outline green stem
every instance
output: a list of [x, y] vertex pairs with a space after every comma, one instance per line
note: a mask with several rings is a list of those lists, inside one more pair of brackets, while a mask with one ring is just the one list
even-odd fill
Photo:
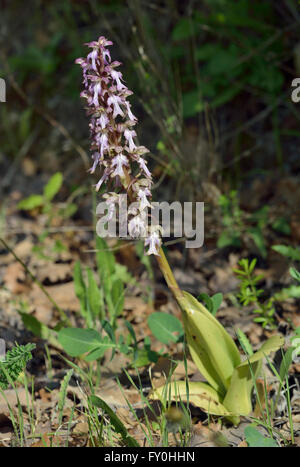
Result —
[[166, 281], [169, 288], [173, 294], [181, 309], [183, 309], [182, 304], [183, 299], [184, 301], [184, 297], [183, 293], [179, 287], [170, 267], [167, 259], [162, 248], [160, 248], [159, 253], [160, 256], [157, 256], [157, 261], [160, 269]]

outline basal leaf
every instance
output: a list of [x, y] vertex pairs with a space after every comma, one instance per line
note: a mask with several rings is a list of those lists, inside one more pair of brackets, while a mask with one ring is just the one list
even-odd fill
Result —
[[45, 198], [49, 201], [51, 201], [58, 192], [60, 190], [63, 180], [63, 178], [62, 173], [58, 172], [52, 176], [44, 188], [44, 194]]
[[148, 321], [148, 325], [152, 332], [155, 337], [161, 342], [165, 344], [169, 344], [171, 342], [179, 342], [182, 338], [184, 333], [182, 325], [180, 321], [174, 316], [167, 313], [159, 312], [154, 312], [149, 316]]
[[81, 355], [94, 349], [101, 346], [102, 340], [101, 336], [96, 330], [92, 329], [68, 328], [62, 328], [58, 333], [58, 340], [66, 352], [71, 356], [75, 357]]
[[249, 447], [279, 447], [275, 440], [274, 439], [263, 436], [257, 429], [250, 425], [244, 429], [244, 431], [247, 443]]
[[27, 210], [31, 210], [38, 207], [42, 206], [44, 203], [44, 198], [40, 195], [30, 195], [29, 197], [23, 200], [18, 203], [18, 208], [20, 209]]

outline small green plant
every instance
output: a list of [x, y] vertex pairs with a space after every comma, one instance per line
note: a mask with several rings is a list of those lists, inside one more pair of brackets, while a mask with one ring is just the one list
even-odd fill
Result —
[[300, 354], [300, 327], [298, 327], [294, 330], [294, 334], [289, 338], [289, 344], [287, 349], [283, 355], [282, 356], [282, 360], [279, 372], [280, 378], [281, 381], [285, 381], [286, 376], [287, 377], [290, 366], [296, 359]]
[[217, 244], [218, 248], [221, 248], [229, 246], [237, 247], [241, 247], [241, 239], [242, 233], [244, 229], [243, 212], [239, 206], [239, 202], [236, 190], [231, 190], [228, 196], [222, 194], [219, 199], [219, 206], [221, 211], [222, 219], [223, 230], [218, 240]]
[[248, 425], [244, 430], [246, 441], [249, 447], [279, 447], [277, 443], [273, 438], [267, 437], [263, 435], [256, 429], [254, 425]]
[[[155, 407], [149, 399], [144, 393], [141, 377], [137, 369], [137, 384], [125, 369], [125, 373], [132, 386], [139, 392], [143, 406], [143, 423], [141, 423], [141, 419], [137, 414], [133, 406], [127, 398], [126, 401], [131, 413], [143, 432], [149, 446], [158, 445], [153, 436], [154, 432], [160, 436], [160, 445], [165, 447], [169, 446], [169, 434], [172, 433], [177, 446], [185, 447], [189, 446], [191, 434], [191, 417], [189, 409], [189, 403], [185, 404], [179, 397], [174, 403], [174, 398], [169, 390], [169, 384], [173, 374], [176, 369], [178, 363], [171, 359], [171, 366], [169, 372], [165, 375], [167, 384], [162, 392], [160, 399], [161, 405], [159, 411]], [[187, 378], [187, 362], [185, 357], [184, 361], [185, 365], [186, 376]], [[123, 391], [119, 381], [118, 382], [120, 390]], [[152, 381], [150, 370], [150, 380]], [[177, 436], [179, 433], [179, 440]]]
[[110, 249], [104, 239], [96, 236], [96, 244], [97, 250], [96, 257], [98, 278], [95, 278], [94, 272], [88, 267], [84, 271], [79, 261], [75, 262], [74, 273], [74, 283], [76, 295], [80, 302], [80, 312], [85, 321], [86, 327], [95, 327], [99, 321], [106, 318], [114, 329], [116, 326], [116, 320], [122, 313], [124, 305], [125, 291], [125, 285], [135, 285], [135, 279], [128, 271], [126, 267], [118, 263], [115, 259], [114, 253]]
[[260, 323], [263, 327], [274, 328], [275, 324], [274, 313], [275, 313], [274, 302], [275, 298], [272, 297], [265, 301], [260, 300], [265, 290], [258, 288], [258, 285], [264, 277], [261, 275], [256, 275], [254, 271], [257, 261], [255, 257], [250, 263], [248, 259], [243, 259], [238, 262], [240, 269], [234, 269], [235, 273], [240, 280], [240, 291], [237, 296], [243, 306], [247, 306], [251, 304], [255, 305], [253, 312], [259, 315], [254, 320], [254, 322]]
[[[177, 298], [181, 307], [185, 334], [190, 353], [196, 365], [208, 383], [183, 381], [176, 381], [168, 384], [170, 399], [188, 401], [202, 408], [210, 414], [224, 416], [233, 423], [238, 424], [240, 415], [249, 415], [252, 409], [251, 396], [256, 380], [260, 372], [263, 357], [282, 346], [284, 340], [279, 336], [273, 336], [264, 343], [260, 349], [243, 361], [233, 340], [214, 316], [199, 302], [193, 296], [186, 292], [182, 292], [182, 296]], [[154, 390], [151, 397], [155, 399], [161, 399], [166, 388], [163, 386]]]
[[[65, 220], [73, 216], [77, 210], [77, 206], [73, 201], [76, 196], [85, 191], [85, 188], [79, 188], [73, 191], [65, 203], [54, 203], [54, 199], [62, 187], [63, 177], [61, 173], [57, 172], [52, 176], [44, 187], [42, 194], [33, 194], [22, 200], [18, 204], [18, 209], [26, 211], [32, 211], [37, 210], [46, 216], [46, 218], [43, 232], [38, 237], [38, 244], [33, 247], [33, 252], [43, 259], [52, 259], [48, 251], [45, 252], [46, 249], [45, 240], [49, 235], [53, 221], [62, 223]], [[66, 250], [66, 246], [58, 239], [53, 241], [52, 253], [57, 253]]]
[[151, 363], [156, 363], [158, 359], [161, 355], [165, 355], [164, 352], [158, 353], [152, 350], [150, 340], [146, 337], [143, 342], [143, 346], [138, 345], [137, 339], [133, 327], [128, 321], [124, 321], [125, 326], [127, 327], [128, 333], [117, 338], [113, 328], [108, 321], [102, 320], [100, 323], [101, 329], [98, 331], [94, 329], [68, 328], [62, 328], [58, 333], [58, 341], [67, 354], [73, 357], [82, 357], [84, 361], [89, 362], [100, 360], [107, 351], [111, 351], [111, 359], [114, 357], [117, 351], [128, 356], [131, 361], [131, 366], [135, 367], [139, 367], [147, 365]]
[[18, 378], [23, 371], [27, 363], [32, 357], [31, 351], [35, 349], [35, 344], [29, 343], [25, 345], [20, 345], [16, 344], [12, 349], [7, 352], [3, 361], [0, 361], [0, 389], [4, 390], [7, 389], [8, 385], [14, 383]]
[[111, 350], [113, 359], [116, 351], [123, 353], [131, 358], [133, 366], [141, 366], [157, 361], [159, 354], [151, 350], [150, 341], [146, 337], [142, 347], [138, 345], [134, 329], [129, 321], [124, 320], [124, 325], [127, 330], [127, 334], [116, 337], [117, 319], [122, 315], [125, 293], [125, 285], [134, 284], [136, 280], [129, 273], [126, 267], [116, 262], [114, 254], [109, 248], [104, 238], [96, 237], [97, 252], [96, 256], [98, 279], [89, 267], [84, 272], [79, 261], [74, 266], [74, 281], [75, 291], [80, 303], [80, 313], [85, 322], [86, 329], [66, 327], [60, 329], [57, 336], [60, 345], [69, 355], [75, 357], [84, 356], [84, 360], [88, 362], [99, 360], [104, 356], [105, 352]]
[[116, 350], [128, 354], [132, 348], [128, 344], [132, 341], [135, 348], [136, 338], [133, 329], [129, 322], [126, 325], [129, 332], [126, 343], [122, 334], [117, 342], [115, 332], [117, 323], [117, 319], [122, 313], [124, 304], [125, 288], [125, 284], [134, 283], [134, 279], [128, 272], [126, 267], [121, 265], [116, 262], [113, 252], [109, 249], [107, 244], [104, 239], [97, 237], [96, 242], [97, 250], [96, 257], [98, 269], [98, 280], [95, 276], [94, 272], [88, 267], [84, 272], [79, 261], [75, 262], [74, 273], [74, 282], [75, 292], [80, 304], [80, 313], [84, 321], [86, 328], [84, 329], [67, 327], [60, 329], [58, 335], [58, 340], [66, 352], [72, 356], [78, 356], [89, 353], [84, 360], [91, 361], [101, 359], [106, 351], [111, 349], [114, 355]]
[[268, 207], [266, 206], [251, 214], [251, 215], [247, 213], [240, 208], [238, 194], [237, 190], [231, 190], [228, 196], [224, 194], [221, 195], [219, 199], [219, 205], [221, 213], [223, 230], [217, 241], [218, 248], [230, 247], [241, 248], [245, 237], [246, 241], [250, 239], [256, 246], [262, 257], [266, 257], [267, 252], [263, 232], [268, 223]]
[[202, 293], [196, 298], [200, 301], [204, 303], [208, 311], [214, 316], [216, 316], [216, 314], [222, 302], [223, 298], [223, 294], [222, 293], [218, 293], [214, 294], [211, 298], [208, 294]]
[[300, 249], [285, 245], [273, 245], [272, 248], [273, 250], [287, 258], [295, 262], [300, 262]]
[[26, 210], [30, 211], [36, 208], [41, 208], [42, 213], [50, 214], [53, 209], [52, 205], [52, 201], [55, 196], [59, 191], [62, 185], [63, 179], [62, 173], [58, 172], [53, 175], [45, 186], [42, 194], [33, 194], [18, 203], [18, 208], [22, 210]]
[[[295, 359], [299, 356], [300, 352], [300, 327], [294, 328], [294, 334], [290, 337], [289, 341], [289, 345], [286, 351], [283, 355], [282, 361], [279, 374], [281, 381], [284, 381], [288, 374], [290, 366]], [[291, 276], [292, 277], [300, 283], [300, 272], [296, 269], [291, 267], [289, 271]], [[283, 294], [283, 298], [286, 296], [284, 291], [280, 293]], [[287, 289], [282, 289], [285, 290]]]
[[171, 342], [176, 343], [183, 342], [184, 335], [184, 331], [181, 322], [174, 316], [170, 314], [161, 312], [153, 312], [148, 318], [148, 325], [152, 332], [155, 337], [161, 342], [165, 344], [169, 344]]
[[[290, 246], [282, 245], [273, 245], [272, 248], [273, 250], [287, 258], [292, 264], [299, 264], [300, 260], [300, 250], [296, 248]], [[283, 288], [280, 292], [276, 293], [275, 296], [276, 300], [283, 301], [289, 298], [293, 298], [298, 299], [300, 298], [300, 285], [293, 284], [288, 287]], [[300, 276], [299, 271], [291, 266], [289, 271], [292, 278], [299, 282]]]
[[89, 401], [92, 405], [102, 410], [103, 413], [109, 417], [110, 421], [116, 432], [120, 435], [125, 446], [132, 447], [139, 447], [139, 443], [131, 436], [129, 434], [126, 428], [122, 422], [114, 412], [105, 402], [105, 401], [98, 397], [99, 396], [91, 395]]

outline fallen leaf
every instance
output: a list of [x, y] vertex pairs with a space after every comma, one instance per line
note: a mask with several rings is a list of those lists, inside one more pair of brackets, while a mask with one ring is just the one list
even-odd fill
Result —
[[7, 266], [3, 279], [5, 286], [14, 294], [19, 294], [28, 291], [29, 287], [25, 282], [26, 278], [26, 274], [22, 265], [18, 262], [13, 262]]

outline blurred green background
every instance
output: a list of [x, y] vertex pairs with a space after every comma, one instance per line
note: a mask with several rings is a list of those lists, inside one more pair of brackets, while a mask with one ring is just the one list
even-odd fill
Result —
[[[222, 191], [247, 186], [253, 179], [270, 175], [299, 174], [299, 132], [300, 107], [291, 100], [291, 81], [300, 75], [299, 2], [291, 0], [273, 1], [251, 0], [146, 1], [138, 0], [43, 0], [12, 0], [1, 2], [1, 75], [7, 81], [7, 102], [0, 104], [1, 137], [0, 164], [2, 177], [1, 190], [4, 194], [16, 186], [20, 177], [26, 175], [36, 185], [40, 175], [63, 171], [66, 187], [91, 182], [86, 173], [89, 163], [88, 123], [79, 94], [81, 87], [81, 69], [73, 63], [76, 58], [88, 54], [84, 43], [104, 35], [113, 40], [112, 57], [123, 62], [122, 72], [128, 87], [134, 91], [131, 102], [140, 122], [137, 129], [140, 142], [150, 149], [150, 165], [155, 174], [157, 196], [166, 199], [202, 199], [207, 196], [208, 185]], [[33, 187], [30, 183], [22, 189], [27, 195]]]

